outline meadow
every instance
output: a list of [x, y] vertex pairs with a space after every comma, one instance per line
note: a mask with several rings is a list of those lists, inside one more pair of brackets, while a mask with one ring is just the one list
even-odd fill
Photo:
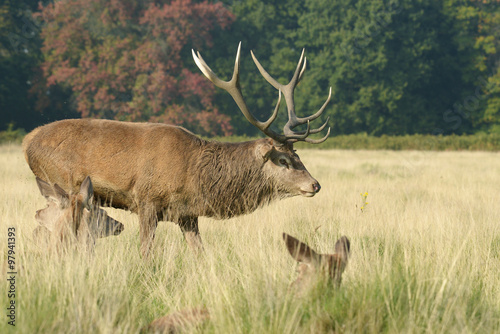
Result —
[[[222, 221], [200, 218], [200, 231], [206, 249], [202, 255], [192, 253], [184, 241], [179, 227], [169, 222], [160, 222], [151, 259], [144, 262], [139, 253], [139, 229], [137, 216], [121, 210], [106, 209], [111, 216], [125, 224], [125, 230], [120, 236], [98, 239], [94, 254], [72, 252], [56, 255], [45, 252], [33, 243], [31, 234], [36, 226], [34, 211], [45, 207], [45, 202], [25, 161], [19, 145], [2, 145], [0, 149], [0, 246], [3, 264], [7, 256], [7, 227], [16, 227], [16, 327], [9, 326], [6, 269], [2, 264], [0, 291], [0, 333], [136, 333], [155, 318], [186, 308], [205, 306], [212, 318], [203, 324], [187, 328], [188, 333], [500, 333], [500, 154], [491, 152], [367, 151], [303, 149], [298, 152], [310, 172], [322, 185], [321, 193], [312, 198], [297, 197], [276, 202], [249, 215]], [[297, 295], [289, 286], [296, 276], [296, 262], [289, 256], [282, 239], [283, 231], [297, 237], [322, 253], [333, 252], [335, 241], [343, 234], [351, 240], [351, 257], [340, 288], [309, 289], [305, 295]]]

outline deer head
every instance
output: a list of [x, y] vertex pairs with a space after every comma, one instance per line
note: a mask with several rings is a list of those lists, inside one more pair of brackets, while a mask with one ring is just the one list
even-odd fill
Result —
[[[199, 52], [191, 51], [195, 62], [204, 75], [218, 87], [227, 91], [232, 97], [247, 120], [270, 139], [259, 147], [256, 154], [261, 156], [265, 162], [271, 162], [265, 166], [267, 174], [275, 176], [286, 191], [287, 195], [301, 195], [309, 197], [315, 195], [321, 188], [318, 182], [308, 172], [293, 148], [294, 142], [301, 141], [316, 144], [324, 142], [330, 134], [330, 127], [324, 137], [316, 140], [307, 137], [311, 134], [318, 133], [324, 129], [328, 123], [328, 117], [324, 124], [315, 129], [310, 129], [310, 122], [322, 115], [331, 97], [331, 87], [327, 100], [317, 112], [310, 116], [301, 118], [296, 116], [294, 101], [294, 90], [300, 81], [305, 71], [306, 61], [303, 50], [294, 74], [289, 83], [285, 85], [281, 84], [269, 75], [251, 51], [253, 59], [262, 76], [274, 87], [278, 90], [278, 100], [273, 113], [267, 121], [263, 122], [256, 119], [249, 110], [245, 102], [240, 88], [239, 77], [241, 42], [239, 43], [232, 78], [228, 81], [224, 81], [218, 78], [204, 60]], [[280, 104], [282, 94], [284, 95], [288, 112], [288, 120], [283, 129], [283, 134], [279, 134], [270, 128], [272, 122], [276, 119]], [[300, 125], [307, 125], [306, 130], [298, 131], [293, 130]]]
[[344, 236], [339, 239], [335, 245], [335, 254], [319, 254], [306, 244], [283, 232], [283, 238], [290, 254], [299, 264], [298, 268], [299, 276], [293, 285], [300, 286], [304, 286], [314, 279], [326, 279], [334, 281], [336, 286], [340, 286], [342, 275], [347, 265], [350, 252], [350, 242], [348, 238]]
[[124, 225], [108, 216], [106, 212], [94, 203], [92, 182], [89, 176], [82, 182], [79, 192], [75, 194], [69, 194], [57, 184], [51, 185], [37, 177], [36, 181], [41, 193], [47, 200], [47, 207], [36, 212], [35, 218], [40, 225], [34, 232], [35, 238], [40, 238], [44, 235], [51, 235], [58, 240], [70, 240], [75, 238], [79, 240], [100, 238], [112, 235], [119, 235], [124, 229]]

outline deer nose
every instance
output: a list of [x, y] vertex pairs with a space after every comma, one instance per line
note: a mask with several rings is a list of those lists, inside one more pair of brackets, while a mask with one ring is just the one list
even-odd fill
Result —
[[315, 193], [318, 193], [320, 191], [321, 187], [319, 183], [317, 182], [313, 184], [313, 189]]
[[114, 223], [114, 233], [113, 233], [115, 236], [120, 234], [123, 230], [124, 232], [124, 225], [121, 223], [115, 220]]

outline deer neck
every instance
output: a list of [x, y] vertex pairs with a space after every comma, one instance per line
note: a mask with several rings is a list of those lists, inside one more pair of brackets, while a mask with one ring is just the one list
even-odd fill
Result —
[[263, 173], [263, 160], [255, 155], [257, 141], [240, 143], [228, 143], [208, 142], [202, 151], [197, 167], [199, 174], [199, 182], [200, 204], [205, 211], [203, 215], [223, 219], [251, 212], [259, 207], [268, 203], [279, 196], [279, 189], [275, 183]]

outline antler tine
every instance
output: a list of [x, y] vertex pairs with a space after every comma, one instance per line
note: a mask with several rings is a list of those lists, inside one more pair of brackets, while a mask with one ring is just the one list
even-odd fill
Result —
[[286, 85], [281, 84], [274, 79], [263, 67], [256, 57], [251, 49], [251, 55], [259, 71], [264, 78], [274, 87], [279, 90], [282, 90], [285, 96], [286, 101], [289, 93], [293, 98], [293, 91], [298, 83], [302, 77], [306, 67], [306, 60], [304, 56], [305, 50], [303, 48], [300, 58], [293, 76], [290, 82]]
[[270, 75], [263, 67], [257, 59], [252, 50], [251, 51], [251, 55], [259, 71], [264, 78], [274, 87], [279, 90], [283, 90], [283, 88], [286, 87], [275, 80], [275, 79], [270, 76]]
[[268, 129], [272, 122], [276, 119], [279, 109], [281, 101], [281, 90], [279, 90], [278, 93], [278, 100], [273, 113], [269, 119], [265, 122], [263, 123], [263, 127], [264, 129]]
[[306, 131], [296, 132], [291, 131], [291, 130], [287, 133], [285, 133], [285, 135], [287, 139], [287, 141], [296, 140], [304, 140], [310, 133], [310, 123], [311, 122], [307, 121], [307, 127]]
[[[302, 139], [303, 142], [304, 141], [313, 144], [319, 144], [325, 141], [329, 137], [331, 128], [329, 126], [327, 133], [323, 138], [314, 140], [315, 139], [306, 138]], [[298, 141], [300, 141], [301, 139], [291, 139], [287, 141], [291, 142], [289, 143], [294, 143]]]
[[221, 88], [226, 89], [224, 88], [229, 82], [221, 81], [206, 63], [199, 52], [198, 51], [196, 55], [194, 50], [192, 48], [192, 55], [194, 60], [198, 67], [206, 77], [218, 87]]
[[[297, 118], [295, 113], [293, 96], [294, 90], [305, 70], [306, 61], [304, 56], [305, 50], [303, 48], [300, 58], [293, 76], [289, 83], [285, 85], [281, 84], [274, 79], [263, 67], [256, 57], [252, 50], [251, 55], [258, 69], [261, 74], [271, 85], [277, 89], [282, 91], [287, 105], [289, 120], [287, 124], [291, 122], [294, 123]], [[285, 136], [287, 135], [285, 132]]]
[[[315, 134], [320, 132], [325, 128], [329, 121], [329, 117], [327, 117], [327, 119], [319, 128], [313, 129], [309, 131], [309, 134]], [[300, 131], [296, 132], [293, 133], [297, 134], [302, 134], [306, 132], [304, 131]]]
[[241, 42], [239, 42], [232, 78], [228, 81], [224, 81], [218, 78], [208, 65], [206, 63], [199, 52], [192, 51], [193, 58], [195, 62], [204, 75], [218, 87], [227, 91], [232, 97], [247, 120], [265, 134], [275, 140], [282, 143], [286, 142], [286, 137], [276, 133], [269, 128], [272, 122], [276, 119], [281, 99], [281, 90], [280, 90], [277, 104], [273, 113], [267, 121], [263, 122], [256, 119], [250, 112], [243, 98], [239, 83], [239, 67], [241, 46]]
[[292, 86], [292, 92], [294, 91], [293, 90], [300, 80], [305, 70], [306, 64], [306, 59], [304, 56], [305, 52], [305, 48], [303, 48], [302, 51], [300, 58], [293, 76], [291, 81], [290, 82], [287, 86]]
[[330, 102], [332, 93], [332, 89], [330, 86], [329, 90], [329, 94], [327, 98], [327, 99], [319, 110], [314, 114], [310, 116], [301, 118], [296, 117], [297, 123], [297, 125], [304, 124], [308, 121], [311, 121], [319, 117], [324, 111], [329, 102]]
[[306, 68], [307, 60], [306, 56], [304, 59], [304, 62], [301, 72], [300, 71], [298, 82], [300, 82], [300, 80], [301, 80]]
[[315, 140], [309, 138], [305, 138], [305, 141], [309, 143], [315, 144], [319, 144], [325, 142], [329, 135], [330, 135], [330, 131], [331, 129], [329, 126], [327, 133], [323, 138]]

